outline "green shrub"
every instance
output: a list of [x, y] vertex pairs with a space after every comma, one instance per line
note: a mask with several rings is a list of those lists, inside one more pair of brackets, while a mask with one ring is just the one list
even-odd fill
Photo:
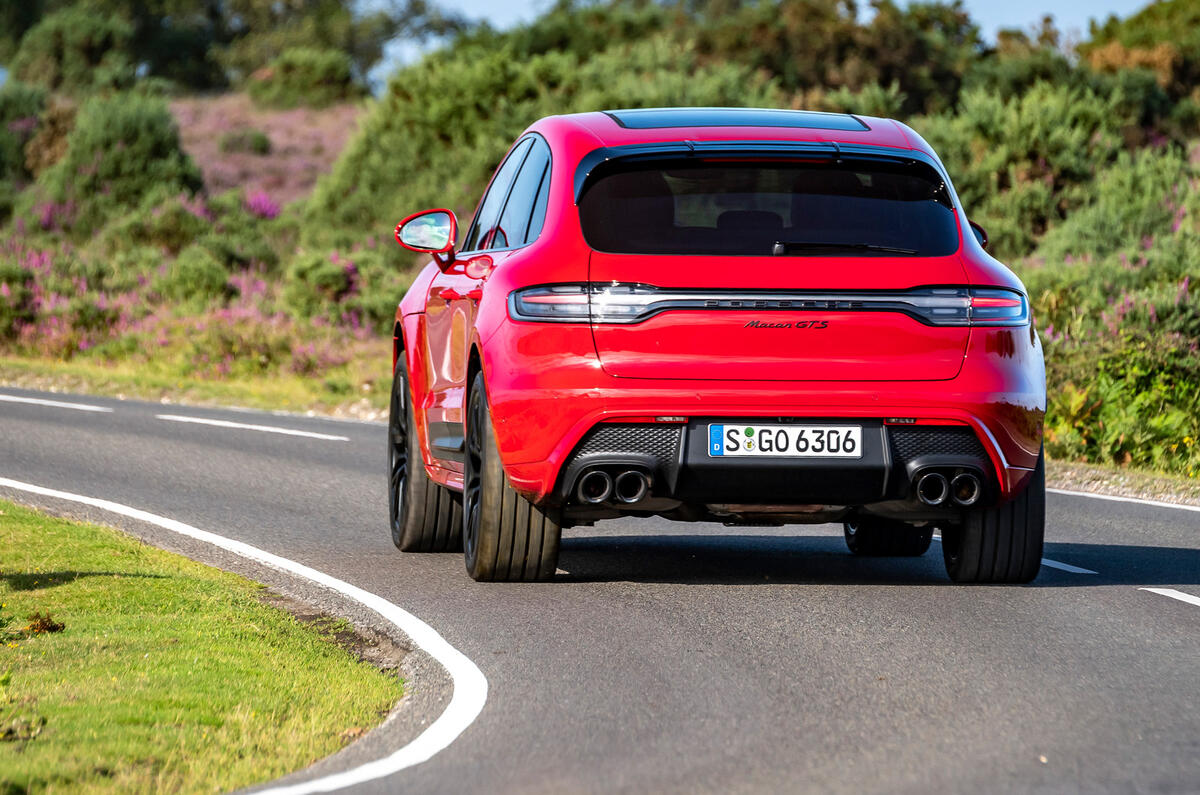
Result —
[[1050, 230], [1042, 241], [1038, 254], [1049, 261], [1088, 255], [1100, 257], [1122, 250], [1137, 251], [1144, 247], [1143, 242], [1170, 231], [1175, 219], [1184, 220], [1184, 195], [1191, 192], [1188, 180], [1197, 176], [1184, 154], [1175, 148], [1157, 150], [1140, 150], [1132, 154], [1123, 151], [1115, 164], [1099, 173], [1087, 192], [1089, 202]]
[[1008, 100], [981, 90], [964, 92], [959, 114], [931, 116], [912, 122], [940, 155], [970, 216], [988, 229], [997, 257], [1006, 258], [1028, 254], [1046, 229], [1086, 202], [1085, 186], [1098, 170], [1115, 159], [1123, 144], [1122, 130], [1135, 122], [1126, 111], [1122, 92], [1100, 95], [1088, 88], [1071, 88], [1038, 81], [1028, 92]]
[[77, 108], [74, 102], [61, 96], [57, 96], [51, 99], [39, 117], [36, 132], [24, 148], [26, 170], [35, 177], [59, 161], [66, 153], [70, 134], [74, 127]]
[[72, 6], [46, 16], [23, 36], [11, 65], [11, 70], [16, 79], [56, 91], [68, 93], [84, 93], [99, 88], [124, 88], [132, 84], [135, 76], [130, 53], [134, 31], [132, 27], [115, 15], [77, 6]]
[[12, 215], [15, 207], [18, 192], [16, 187], [10, 179], [0, 179], [0, 225], [6, 224]]
[[248, 128], [241, 128], [223, 133], [218, 143], [219, 151], [229, 153], [236, 152], [263, 155], [269, 154], [271, 150], [271, 143], [269, 137], [260, 130]]
[[299, 318], [306, 319], [329, 313], [333, 306], [348, 295], [353, 286], [350, 268], [334, 254], [307, 253], [296, 257], [288, 269], [283, 295], [284, 300], [290, 312]]
[[302, 106], [321, 107], [359, 97], [364, 92], [354, 82], [352, 74], [352, 62], [347, 54], [341, 51], [306, 48], [292, 48], [285, 51], [263, 68], [251, 75], [247, 86], [249, 94], [257, 104], [268, 107], [287, 108]]
[[208, 200], [208, 208], [214, 215], [214, 228], [197, 241], [204, 245], [230, 269], [247, 267], [253, 265], [265, 268], [267, 272], [274, 272], [280, 260], [280, 252], [291, 252], [295, 248], [278, 240], [280, 226], [286, 226], [286, 222], [275, 220], [264, 220], [247, 211], [243, 190], [234, 190]]
[[27, 180], [30, 174], [26, 168], [24, 148], [30, 137], [34, 134], [38, 119], [46, 102], [46, 93], [42, 88], [10, 79], [0, 90], [0, 179]]
[[834, 92], [824, 95], [819, 102], [819, 107], [813, 108], [829, 111], [890, 118], [899, 116], [908, 96], [900, 89], [898, 81], [894, 81], [884, 88], [877, 83], [871, 83], [856, 92], [844, 87]]
[[133, 92], [88, 100], [80, 109], [63, 158], [39, 176], [38, 182], [52, 201], [74, 205], [76, 209], [75, 232], [86, 234], [121, 212], [137, 207], [151, 191], [173, 195], [196, 192], [202, 185], [199, 171], [181, 148], [177, 126], [164, 101]]
[[32, 322], [36, 316], [32, 301], [33, 275], [15, 262], [0, 260], [0, 339], [12, 339], [16, 337], [20, 325]]
[[184, 249], [170, 266], [165, 275], [158, 280], [156, 287], [163, 296], [177, 301], [195, 304], [203, 304], [215, 298], [228, 296], [232, 291], [228, 283], [228, 273], [219, 261], [206, 249], [198, 245], [191, 245]]
[[692, 46], [682, 46], [666, 35], [631, 44], [618, 44], [582, 62], [573, 53], [551, 52], [520, 59], [507, 47], [489, 49], [466, 47], [437, 53], [395, 74], [383, 99], [373, 105], [329, 175], [320, 180], [305, 209], [304, 237], [308, 246], [344, 246], [389, 228], [405, 215], [425, 206], [449, 206], [464, 217], [472, 211], [485, 183], [512, 141], [534, 120], [550, 114], [618, 107], [697, 105], [779, 106], [785, 99], [774, 82], [743, 65], [705, 62]]
[[153, 188], [133, 210], [113, 220], [97, 233], [95, 247], [98, 251], [110, 255], [131, 247], [152, 247], [170, 254], [177, 253], [213, 228], [211, 213], [201, 197], [191, 197], [186, 194], [168, 195], [164, 189]]

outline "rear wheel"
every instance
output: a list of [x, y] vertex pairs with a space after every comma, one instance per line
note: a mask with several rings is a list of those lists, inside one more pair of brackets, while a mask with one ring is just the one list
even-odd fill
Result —
[[844, 523], [844, 535], [847, 546], [853, 554], [863, 556], [921, 556], [928, 550], [932, 539], [933, 527], [914, 527], [903, 522], [872, 517], [857, 519]]
[[480, 581], [543, 581], [553, 579], [557, 563], [561, 530], [558, 513], [532, 504], [511, 487], [501, 465], [482, 374], [477, 374], [471, 386], [468, 402], [464, 483], [464, 515], [463, 538], [466, 568], [471, 577]]
[[962, 525], [943, 529], [943, 552], [947, 572], [953, 581], [961, 583], [1028, 583], [1036, 577], [1040, 569], [1044, 538], [1045, 510], [1044, 453], [1039, 459], [1030, 482], [1026, 489], [1014, 498], [995, 507], [973, 511], [967, 514]]
[[393, 542], [400, 550], [408, 552], [451, 552], [461, 549], [462, 503], [459, 495], [431, 480], [426, 473], [417, 436], [405, 362], [402, 357], [395, 369], [390, 403], [388, 456], [389, 472], [389, 517]]

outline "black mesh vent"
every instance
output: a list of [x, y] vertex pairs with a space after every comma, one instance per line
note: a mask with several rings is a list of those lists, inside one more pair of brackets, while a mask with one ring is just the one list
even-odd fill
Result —
[[638, 423], [634, 424], [603, 423], [596, 426], [585, 435], [568, 461], [568, 467], [574, 462], [589, 456], [598, 455], [613, 458], [624, 456], [649, 456], [655, 459], [659, 475], [664, 477], [673, 484], [678, 468], [679, 452], [684, 425]]
[[986, 462], [987, 458], [986, 452], [972, 429], [968, 427], [900, 426], [888, 426], [888, 431], [893, 459], [901, 465], [919, 455], [938, 455], [971, 456]]
[[677, 459], [682, 425], [621, 424], [603, 423], [592, 429], [579, 444], [573, 457], [578, 457], [595, 453], [613, 453], [648, 454], [654, 456], [663, 467], [674, 466]]

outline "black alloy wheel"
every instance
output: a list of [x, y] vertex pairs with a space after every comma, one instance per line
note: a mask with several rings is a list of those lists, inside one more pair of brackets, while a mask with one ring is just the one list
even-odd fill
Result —
[[393, 543], [404, 552], [452, 552], [461, 549], [461, 496], [430, 479], [425, 469], [415, 429], [414, 415], [405, 362], [402, 357], [395, 369], [390, 401], [388, 432], [389, 521]]
[[961, 524], [942, 528], [942, 544], [945, 567], [950, 578], [956, 583], [1028, 583], [1035, 579], [1040, 570], [1044, 541], [1045, 519], [1045, 464], [1042, 452], [1028, 484], [1021, 493], [998, 505], [968, 511]]
[[553, 579], [558, 558], [561, 527], [558, 511], [550, 507], [534, 505], [513, 488], [503, 470], [491, 418], [483, 376], [481, 372], [474, 377], [468, 401], [464, 482], [463, 541], [466, 570], [477, 581], [544, 581]]

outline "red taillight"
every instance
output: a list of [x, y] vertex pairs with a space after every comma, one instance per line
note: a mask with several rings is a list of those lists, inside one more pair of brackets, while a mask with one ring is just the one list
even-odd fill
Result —
[[1004, 326], [1023, 325], [1029, 320], [1028, 303], [1022, 294], [1005, 289], [991, 288], [971, 288], [970, 293], [970, 325]]
[[1004, 288], [924, 287], [898, 291], [775, 291], [662, 288], [643, 284], [621, 283], [572, 283], [530, 287], [513, 291], [509, 297], [509, 317], [517, 321], [610, 324], [635, 324], [666, 311], [739, 311], [846, 312], [853, 311], [900, 312], [931, 326], [1014, 326], [1028, 323], [1028, 304], [1023, 294]]

